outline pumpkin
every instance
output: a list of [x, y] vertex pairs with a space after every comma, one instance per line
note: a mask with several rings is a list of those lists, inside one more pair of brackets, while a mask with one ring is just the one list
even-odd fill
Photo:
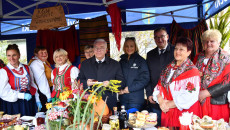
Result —
[[105, 107], [103, 115], [108, 115], [109, 113], [109, 109], [107, 105], [102, 98], [101, 100], [97, 101], [94, 105], [93, 107], [95, 111], [95, 116], [100, 115], [101, 115], [101, 114], [103, 110], [104, 104], [105, 106]]

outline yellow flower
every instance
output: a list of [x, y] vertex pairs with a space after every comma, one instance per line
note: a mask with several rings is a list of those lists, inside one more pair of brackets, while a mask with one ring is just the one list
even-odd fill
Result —
[[93, 93], [95, 91], [89, 90], [88, 91], [88, 92]]
[[110, 82], [116, 84], [121, 83], [121, 81], [117, 80], [110, 80]]
[[92, 95], [92, 97], [91, 101], [90, 98], [91, 96], [88, 96], [88, 101], [89, 99], [92, 104], [93, 103], [97, 100], [97, 97], [94, 95]]
[[46, 103], [46, 108], [49, 109], [52, 107], [52, 103]]
[[63, 92], [64, 93], [60, 93], [59, 99], [63, 101], [63, 100], [67, 100], [68, 96], [68, 95]]

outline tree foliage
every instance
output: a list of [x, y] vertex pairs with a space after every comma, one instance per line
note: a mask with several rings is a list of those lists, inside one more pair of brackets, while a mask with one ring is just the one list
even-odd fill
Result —
[[229, 19], [230, 15], [230, 7], [228, 7], [226, 12], [224, 11], [221, 12], [217, 14], [213, 17], [214, 18], [209, 20], [210, 28], [211, 29], [216, 29], [220, 31], [222, 35], [222, 41], [220, 47], [223, 48], [224, 48], [228, 41], [229, 41], [230, 35], [230, 29], [228, 27], [230, 23]]

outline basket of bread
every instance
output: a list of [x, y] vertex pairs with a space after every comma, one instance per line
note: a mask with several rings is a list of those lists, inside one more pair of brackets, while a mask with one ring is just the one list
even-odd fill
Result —
[[142, 112], [130, 113], [129, 112], [129, 116], [128, 125], [133, 128], [149, 128], [154, 127], [157, 123], [157, 114], [155, 113], [148, 113], [148, 111], [144, 110]]
[[192, 130], [227, 130], [227, 123], [223, 120], [225, 119], [214, 120], [210, 117], [205, 115], [202, 119], [199, 117], [195, 115], [193, 115], [192, 120], [192, 124], [190, 128]]

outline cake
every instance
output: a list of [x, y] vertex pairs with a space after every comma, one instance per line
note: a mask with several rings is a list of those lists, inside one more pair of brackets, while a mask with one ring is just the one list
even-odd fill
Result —
[[145, 120], [146, 116], [146, 115], [140, 112], [137, 112], [137, 119], [141, 120]]
[[140, 112], [144, 114], [147, 115], [149, 114], [147, 110], [144, 110]]
[[202, 128], [209, 129], [214, 127], [214, 123], [211, 117], [205, 115], [202, 119], [202, 120], [200, 124], [201, 129]]
[[154, 126], [157, 122], [157, 114], [155, 113], [150, 113], [146, 118], [146, 124], [154, 124]]
[[138, 127], [141, 127], [145, 125], [145, 120], [136, 119], [135, 125]]

